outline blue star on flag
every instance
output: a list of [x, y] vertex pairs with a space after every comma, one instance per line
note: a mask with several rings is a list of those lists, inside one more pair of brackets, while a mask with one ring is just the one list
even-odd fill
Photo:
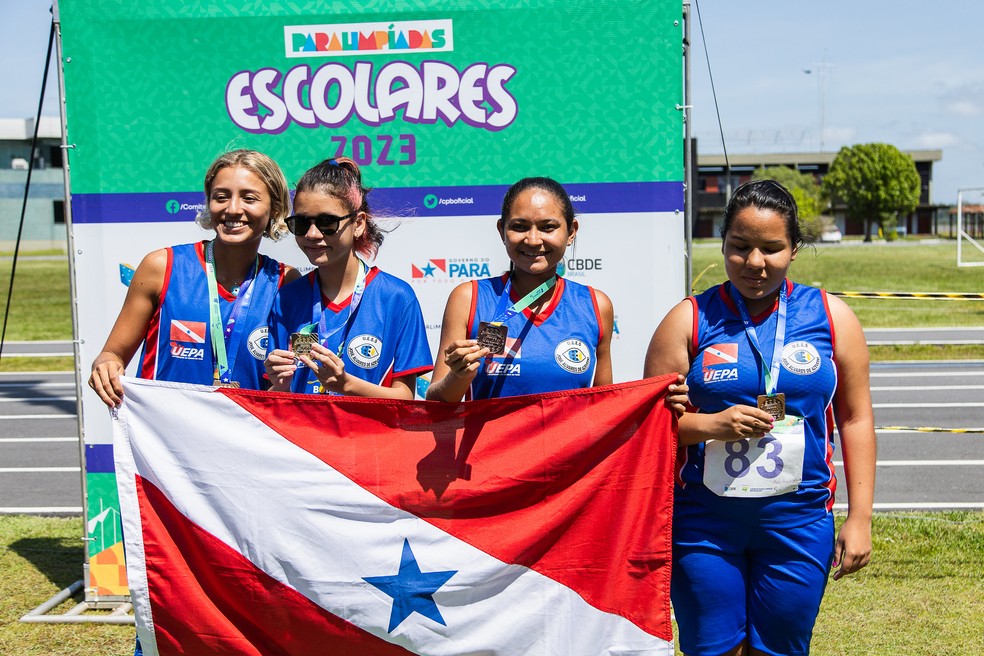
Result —
[[422, 272], [423, 272], [425, 277], [432, 276], [434, 275], [435, 268], [429, 261], [427, 266], [422, 268]]
[[398, 574], [388, 576], [366, 577], [362, 579], [394, 599], [388, 629], [390, 633], [414, 612], [418, 613], [445, 626], [447, 626], [433, 598], [433, 593], [442, 587], [458, 571], [421, 572], [407, 539], [404, 539], [401, 561]]

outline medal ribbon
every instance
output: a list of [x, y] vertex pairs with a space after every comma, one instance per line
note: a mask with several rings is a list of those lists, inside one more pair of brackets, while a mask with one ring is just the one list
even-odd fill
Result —
[[490, 323], [497, 326], [502, 324], [531, 305], [541, 296], [549, 290], [556, 284], [557, 276], [554, 276], [537, 287], [515, 303], [507, 308], [506, 305], [510, 298], [512, 278], [508, 279], [498, 303], [496, 310], [495, 317]]
[[214, 378], [223, 383], [230, 383], [243, 334], [242, 323], [237, 321], [248, 312], [251, 297], [254, 287], [252, 283], [257, 275], [259, 267], [259, 257], [257, 256], [248, 276], [240, 286], [228, 320], [223, 329], [220, 303], [215, 272], [213, 242], [209, 240], [205, 247], [205, 264], [209, 296], [209, 312], [211, 341], [215, 358], [215, 369]]
[[[327, 321], [326, 314], [322, 307], [320, 283], [312, 286], [312, 323], [300, 328], [297, 332], [304, 333], [312, 333], [317, 329], [320, 344], [326, 347], [331, 338], [344, 329], [348, 329], [350, 323], [363, 297], [367, 278], [368, 265], [358, 257], [359, 268], [355, 285], [351, 298], [348, 315], [342, 324], [329, 333], [327, 331]], [[345, 334], [339, 346], [336, 354], [340, 357], [344, 351]]]
[[765, 359], [758, 341], [756, 332], [743, 297], [735, 290], [733, 285], [729, 285], [732, 298], [740, 313], [748, 339], [753, 350], [761, 362], [765, 380], [765, 393], [772, 396], [778, 379], [782, 347], [784, 343], [787, 309], [787, 303], [786, 292], [787, 284], [784, 279], [779, 291], [776, 330], [771, 363], [771, 367], [767, 368]]

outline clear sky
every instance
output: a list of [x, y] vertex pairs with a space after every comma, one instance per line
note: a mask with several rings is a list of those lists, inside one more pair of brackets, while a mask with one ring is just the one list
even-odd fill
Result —
[[827, 0], [821, 3], [798, 0], [698, 0], [701, 21], [692, 20], [694, 132], [700, 153], [721, 154], [722, 148], [700, 28], [702, 22], [728, 153], [804, 152], [819, 151], [823, 124], [823, 150], [836, 152], [841, 146], [873, 142], [890, 143], [903, 150], [940, 149], [944, 156], [934, 167], [932, 202], [955, 203], [958, 188], [984, 187], [984, 3], [947, 0]]
[[[698, 0], [699, 7], [729, 153], [819, 151], [823, 126], [822, 149], [832, 151], [854, 143], [885, 142], [905, 149], [941, 149], [944, 155], [934, 168], [933, 202], [955, 203], [957, 188], [984, 186], [984, 3], [947, 0], [828, 0], [819, 3], [800, 0]], [[50, 21], [50, 0], [0, 0], [0, 118], [24, 118], [36, 114]], [[700, 27], [695, 12], [692, 27], [693, 52], [692, 75], [694, 114], [693, 127], [700, 153], [722, 153]], [[51, 77], [44, 113], [57, 116], [57, 81]]]

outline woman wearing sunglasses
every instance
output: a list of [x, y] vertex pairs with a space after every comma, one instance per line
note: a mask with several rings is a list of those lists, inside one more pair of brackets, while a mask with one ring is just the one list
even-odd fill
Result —
[[413, 399], [417, 376], [432, 370], [432, 360], [419, 303], [409, 285], [365, 262], [375, 256], [384, 236], [373, 220], [358, 164], [342, 157], [322, 162], [305, 173], [296, 186], [293, 214], [286, 221], [300, 248], [317, 269], [281, 290], [274, 302], [269, 321], [269, 348], [265, 366], [272, 390], [300, 393], [326, 393], [368, 397]]
[[284, 221], [289, 209], [289, 192], [286, 179], [278, 165], [268, 156], [253, 150], [235, 150], [219, 156], [212, 164], [203, 179], [208, 208], [197, 216], [201, 227], [215, 231], [215, 239], [156, 250], [145, 257], [133, 275], [123, 307], [103, 349], [93, 362], [89, 385], [110, 408], [120, 405], [123, 393], [119, 378], [139, 347], [144, 344], [138, 375], [143, 378], [211, 385], [225, 385], [256, 389], [265, 387], [263, 363], [266, 350], [266, 322], [275, 294], [281, 285], [297, 278], [299, 272], [257, 252], [263, 237], [278, 239], [287, 233]]

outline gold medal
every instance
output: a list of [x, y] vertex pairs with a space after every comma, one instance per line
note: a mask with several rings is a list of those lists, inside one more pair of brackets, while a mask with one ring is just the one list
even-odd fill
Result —
[[291, 333], [290, 340], [291, 350], [296, 358], [301, 356], [310, 354], [312, 345], [318, 342], [318, 336], [313, 333]]
[[775, 394], [766, 394], [758, 395], [757, 400], [758, 407], [771, 415], [776, 421], [780, 421], [784, 419], [786, 406], [784, 393], [777, 393]]
[[505, 343], [508, 332], [508, 328], [503, 324], [492, 323], [482, 321], [479, 325], [477, 340], [480, 347], [487, 348], [493, 354], [501, 354], [505, 352]]
[[240, 386], [239, 382], [235, 381], [223, 382], [219, 379], [213, 379], [213, 387], [220, 387], [239, 388]]

